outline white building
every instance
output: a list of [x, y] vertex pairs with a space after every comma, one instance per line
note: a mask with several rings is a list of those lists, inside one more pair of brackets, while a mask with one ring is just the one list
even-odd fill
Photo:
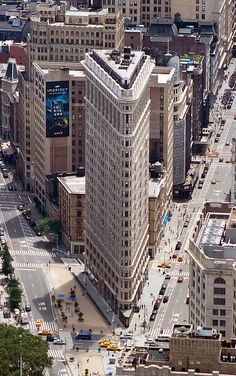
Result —
[[206, 203], [202, 214], [194, 233], [193, 237], [190, 241], [190, 247], [189, 251], [190, 257], [190, 269], [189, 292], [190, 299], [189, 303], [190, 315], [190, 320], [196, 327], [200, 325], [208, 327], [213, 327], [219, 331], [224, 338], [231, 338], [236, 336], [236, 209], [231, 203]]
[[86, 147], [86, 198], [87, 202], [86, 223], [86, 261], [87, 267], [98, 281], [99, 290], [115, 310], [128, 316], [123, 321], [127, 325], [130, 312], [123, 312], [131, 309], [140, 297], [149, 259], [148, 252], [148, 199], [149, 177], [149, 116], [150, 111], [149, 78], [154, 66], [143, 52], [138, 51], [134, 52], [127, 46], [122, 53], [116, 51], [96, 50], [88, 54], [82, 63], [85, 69], [88, 81], [86, 98], [87, 104]]

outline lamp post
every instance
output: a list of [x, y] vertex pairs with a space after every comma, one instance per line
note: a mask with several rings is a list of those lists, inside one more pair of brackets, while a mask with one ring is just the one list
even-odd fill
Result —
[[22, 335], [20, 335], [19, 337], [20, 347], [19, 345], [20, 349], [20, 376], [23, 376], [23, 366], [22, 351]]

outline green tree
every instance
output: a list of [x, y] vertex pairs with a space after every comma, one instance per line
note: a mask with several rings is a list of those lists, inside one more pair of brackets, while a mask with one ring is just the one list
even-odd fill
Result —
[[43, 340], [39, 337], [31, 334], [29, 331], [22, 328], [18, 328], [11, 326], [7, 326], [4, 324], [0, 324], [0, 376], [19, 376], [20, 362], [20, 354], [22, 354], [23, 372], [22, 372], [24, 376], [42, 376], [45, 368], [47, 367], [51, 367], [53, 359], [48, 356], [48, 342]]
[[2, 270], [3, 274], [7, 276], [14, 273], [14, 266], [13, 268], [12, 263], [13, 259], [9, 251], [9, 249], [7, 245], [4, 245], [1, 256], [2, 260]]
[[9, 295], [9, 299], [10, 307], [11, 309], [18, 308], [22, 300], [22, 290], [20, 286], [20, 282], [17, 279], [13, 278], [14, 279], [10, 280], [7, 287], [7, 291]]
[[60, 229], [60, 223], [58, 220], [54, 219], [47, 218], [43, 218], [43, 219], [38, 220], [36, 224], [38, 230], [44, 234], [46, 235], [50, 233], [53, 233], [58, 234]]

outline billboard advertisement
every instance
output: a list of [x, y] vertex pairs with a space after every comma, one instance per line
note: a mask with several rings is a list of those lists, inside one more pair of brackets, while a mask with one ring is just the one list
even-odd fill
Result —
[[69, 136], [69, 81], [55, 81], [51, 82], [46, 82], [46, 138], [67, 137]]

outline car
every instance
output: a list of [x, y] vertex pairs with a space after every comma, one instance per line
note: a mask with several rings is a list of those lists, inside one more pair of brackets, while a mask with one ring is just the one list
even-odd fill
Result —
[[0, 226], [0, 236], [4, 236], [4, 230], [2, 226]]
[[223, 162], [224, 160], [223, 156], [222, 158], [221, 156], [219, 159], [219, 162]]
[[35, 322], [36, 327], [40, 327], [42, 325], [43, 321], [42, 319], [37, 319]]
[[179, 276], [177, 279], [177, 283], [182, 283], [183, 281], [183, 276]]
[[57, 338], [58, 340], [58, 337], [54, 335], [53, 336], [49, 335], [51, 336], [47, 336], [46, 341], [50, 342], [54, 342]]
[[229, 140], [228, 142], [227, 140], [225, 143], [225, 146], [229, 146], [230, 144]]
[[234, 115], [234, 120], [236, 120], [236, 115]]
[[205, 172], [204, 171], [201, 175], [201, 178], [204, 179], [205, 178], [207, 173]]
[[149, 321], [154, 321], [156, 317], [156, 314], [152, 313], [149, 319]]
[[176, 259], [177, 258], [177, 254], [175, 252], [172, 256], [173, 259]]
[[158, 264], [158, 268], [171, 268], [171, 265], [163, 262], [164, 263]]
[[66, 344], [65, 340], [58, 338], [56, 338], [53, 342], [54, 345], [65, 345]]
[[232, 105], [231, 107], [231, 104], [228, 104], [227, 107], [227, 109], [231, 109]]
[[55, 333], [53, 331], [48, 329], [46, 329], [38, 331], [38, 335], [42, 335], [49, 336], [47, 335], [52, 335]]
[[19, 211], [23, 211], [24, 209], [24, 205], [23, 204], [19, 204], [17, 207], [17, 208]]
[[31, 219], [30, 215], [26, 215], [25, 218], [27, 221], [30, 221]]
[[30, 312], [31, 310], [31, 305], [30, 304], [26, 304], [25, 306], [25, 310], [26, 312]]
[[181, 254], [180, 256], [179, 254], [178, 259], [179, 262], [183, 262], [184, 258]]
[[1, 244], [4, 245], [6, 244], [6, 240], [2, 235], [0, 239], [1, 240]]
[[169, 296], [164, 296], [163, 301], [163, 303], [167, 303], [169, 300]]
[[124, 340], [132, 339], [133, 339], [133, 338], [132, 334], [126, 333], [122, 335], [121, 334], [120, 339], [126, 339]]
[[214, 140], [216, 144], [217, 143], [219, 142], [219, 138], [217, 137], [216, 136]]
[[171, 278], [170, 274], [166, 273], [165, 276], [166, 281], [167, 280], [171, 279]]
[[198, 189], [202, 189], [203, 187], [203, 183], [199, 182], [198, 185]]
[[182, 245], [182, 241], [180, 240], [178, 240], [175, 247], [175, 250], [180, 250], [180, 249]]
[[111, 340], [107, 338], [103, 338], [98, 341], [99, 344], [104, 342], [108, 342]]
[[186, 227], [184, 228], [188, 227], [189, 221], [185, 221], [183, 225], [183, 227]]
[[107, 350], [114, 351], [120, 351], [124, 350], [124, 346], [119, 346], [115, 344], [110, 344], [112, 345], [107, 346]]
[[153, 338], [147, 338], [145, 341], [145, 343], [151, 345], [155, 345], [156, 343], [155, 344], [155, 339]]
[[9, 191], [13, 191], [13, 186], [11, 185], [9, 185], [8, 188]]
[[225, 161], [225, 163], [230, 163], [231, 161], [231, 159], [230, 158], [226, 158]]
[[216, 180], [214, 178], [211, 182], [211, 184], [216, 184]]
[[224, 125], [226, 122], [226, 120], [224, 119], [221, 120], [221, 125]]
[[107, 340], [109, 341], [104, 341], [100, 343], [100, 347], [106, 347], [112, 344], [116, 345], [117, 343], [118, 342], [111, 340]]
[[36, 235], [38, 236], [42, 236], [42, 233], [38, 230], [36, 228]]
[[22, 215], [26, 217], [27, 215], [27, 210], [23, 210], [22, 214], [24, 214]]

